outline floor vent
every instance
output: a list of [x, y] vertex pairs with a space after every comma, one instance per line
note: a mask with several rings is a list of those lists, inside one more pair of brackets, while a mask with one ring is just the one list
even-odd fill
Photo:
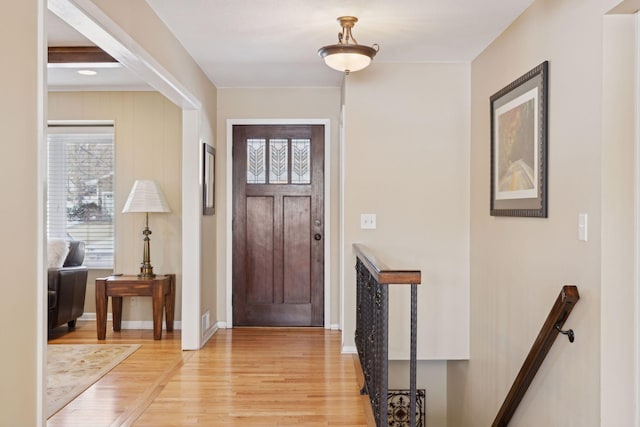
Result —
[[210, 325], [210, 313], [208, 310], [206, 313], [202, 315], [202, 332], [203, 334], [209, 329]]

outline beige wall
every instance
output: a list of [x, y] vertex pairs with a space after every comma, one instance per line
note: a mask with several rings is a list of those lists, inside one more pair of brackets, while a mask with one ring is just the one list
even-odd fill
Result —
[[[168, 273], [177, 273], [176, 320], [181, 321], [182, 255], [182, 206], [181, 202], [182, 188], [182, 142], [181, 109], [157, 92], [50, 92], [48, 103], [48, 119], [53, 120], [113, 120], [115, 124], [115, 273], [137, 274], [142, 260], [145, 214], [125, 214], [121, 212], [135, 179], [153, 179], [159, 184], [172, 212], [165, 214], [149, 214], [149, 226], [151, 230], [151, 261], [155, 274]], [[125, 298], [123, 309], [123, 321], [141, 320], [150, 322], [152, 318], [150, 298]], [[90, 276], [85, 308], [86, 313], [95, 313], [95, 301], [94, 284], [95, 276], [110, 272], [100, 269]]]
[[[469, 338], [468, 302], [469, 296], [468, 268], [469, 200], [468, 155], [470, 64], [377, 64], [364, 72], [348, 76], [345, 89], [344, 194], [344, 342], [346, 347], [354, 347], [355, 313], [355, 259], [352, 249], [352, 243], [360, 242], [371, 248], [392, 268], [421, 269], [423, 282], [418, 291], [418, 358], [436, 360], [467, 358]], [[410, 297], [409, 287], [391, 287], [390, 298], [390, 331], [389, 354], [391, 359], [408, 359]], [[377, 230], [360, 230], [360, 216], [363, 212], [377, 214]]]
[[[566, 326], [576, 329], [576, 342], [557, 341], [514, 419], [512, 425], [599, 425], [616, 407], [600, 395], [616, 385], [615, 376], [632, 367], [604, 365], [618, 363], [603, 346], [612, 344], [616, 351], [634, 352], [636, 343], [621, 344], [619, 336], [606, 336], [605, 327], [623, 324], [607, 301], [611, 276], [612, 260], [621, 253], [614, 243], [630, 244], [618, 231], [629, 232], [624, 202], [625, 190], [609, 194], [612, 187], [620, 186], [616, 173], [629, 174], [629, 163], [618, 164], [614, 154], [631, 150], [623, 143], [606, 146], [601, 138], [609, 125], [603, 115], [612, 100], [602, 93], [603, 77], [612, 70], [603, 70], [602, 48], [603, 44], [602, 13], [615, 5], [618, 0], [566, 1], [538, 0], [521, 18], [471, 64], [471, 106], [459, 114], [465, 117], [471, 110], [471, 167], [462, 170], [471, 186], [470, 209], [471, 263], [471, 361], [449, 363], [447, 371], [448, 425], [489, 425], [563, 282], [578, 284], [582, 298]], [[44, 267], [41, 229], [42, 200], [38, 200], [44, 182], [36, 179], [39, 97], [37, 91], [37, 8], [42, 1], [18, 1], [0, 18], [4, 30], [13, 37], [3, 39], [4, 52], [20, 67], [3, 67], [1, 112], [6, 141], [0, 149], [3, 194], [21, 210], [2, 210], [3, 232], [13, 243], [2, 255], [8, 277], [0, 315], [4, 324], [20, 323], [20, 328], [5, 328], [3, 338], [15, 351], [2, 353], [1, 420], [6, 425], [37, 425], [38, 375], [44, 317], [33, 313], [38, 304], [44, 309]], [[547, 220], [495, 218], [488, 215], [488, 97], [545, 58], [550, 60], [550, 216]], [[418, 73], [409, 80], [358, 88], [358, 84], [380, 75], [373, 66], [364, 73], [351, 75], [345, 98], [349, 104], [349, 126], [356, 126], [358, 136], [347, 134], [347, 156], [370, 155], [369, 146], [387, 148], [379, 141], [397, 141], [388, 137], [386, 127], [396, 130], [426, 118], [408, 110], [410, 105], [428, 106], [430, 92], [406, 89], [429, 84], [428, 74]], [[123, 3], [96, 0], [167, 68], [189, 87], [205, 103], [199, 132], [204, 140], [213, 140], [216, 111], [216, 93], [176, 41], [157, 29], [161, 25], [142, 0]], [[442, 204], [429, 197], [430, 206], [391, 214], [370, 203], [371, 196], [360, 192], [373, 185], [356, 180], [348, 182], [346, 227], [351, 239], [400, 247], [401, 242], [378, 238], [385, 223], [411, 222], [440, 212]], [[357, 228], [358, 214], [371, 207], [378, 213], [378, 230], [367, 236]], [[589, 213], [589, 242], [576, 242], [578, 212]], [[439, 273], [453, 269], [440, 262], [437, 269], [421, 266], [425, 284], [442, 281]], [[274, 106], [264, 102], [254, 116], [249, 104], [240, 105], [249, 117], [266, 116]], [[344, 241], [345, 273], [352, 271], [351, 241]], [[353, 288], [346, 288], [345, 315], [353, 312]], [[427, 65], [401, 64], [392, 72], [399, 75]], [[632, 425], [626, 400], [618, 425]], [[600, 214], [610, 202], [619, 203], [616, 211]], [[621, 274], [627, 287], [629, 265], [625, 263]], [[370, 137], [366, 126], [373, 126], [381, 134]], [[434, 82], [434, 92], [452, 76]], [[247, 90], [258, 103], [260, 90]], [[394, 111], [405, 108], [410, 121]], [[224, 130], [217, 129], [217, 138], [224, 142]], [[393, 193], [380, 182], [375, 189]], [[222, 228], [224, 218], [210, 217]], [[290, 117], [298, 111], [293, 104], [287, 112]], [[620, 230], [609, 221], [623, 220]], [[34, 259], [40, 260], [41, 272], [34, 268]], [[352, 340], [353, 321], [350, 329], [344, 336]], [[383, 64], [375, 64], [379, 71], [386, 75]], [[402, 87], [402, 98], [392, 91]], [[417, 258], [408, 260], [411, 266], [418, 265]], [[602, 236], [611, 229], [617, 236]], [[220, 114], [222, 122], [231, 114]], [[621, 383], [627, 391], [628, 380]]]
[[[418, 359], [418, 387], [426, 389], [427, 425], [437, 427], [447, 426], [447, 378], [446, 359], [463, 359], [469, 357], [469, 248], [468, 244], [469, 226], [469, 122], [470, 64], [388, 64], [376, 63], [364, 72], [348, 76], [344, 88], [345, 118], [344, 160], [344, 321], [343, 338], [345, 349], [353, 351], [355, 323], [355, 283], [353, 243], [360, 242], [376, 252], [392, 268], [421, 269], [423, 282], [418, 288]], [[390, 387], [409, 389], [407, 361], [409, 352], [410, 294], [408, 286], [390, 286], [389, 341], [390, 373]], [[376, 213], [377, 230], [360, 230], [361, 213]]]
[[215, 143], [214, 138], [217, 113], [217, 89], [150, 7], [145, 0], [133, 0], [125, 2], [114, 2], [107, 0], [90, 0], [80, 5], [87, 13], [132, 52], [135, 59], [126, 58], [133, 66], [150, 65], [152, 70], [143, 67], [143, 76], [151, 81], [159, 91], [183, 108], [182, 158], [185, 165], [190, 165], [182, 169], [182, 211], [184, 218], [182, 223], [183, 245], [183, 298], [186, 309], [182, 316], [183, 326], [182, 342], [185, 349], [197, 349], [203, 344], [204, 340], [214, 329], [202, 330], [201, 315], [208, 311], [214, 312], [216, 305], [216, 216], [202, 216], [202, 185], [200, 165], [202, 161], [202, 142]]
[[636, 245], [637, 165], [636, 141], [637, 109], [637, 17], [633, 15], [619, 15], [604, 17], [602, 172], [602, 245], [601, 330], [601, 426], [618, 426], [635, 424], [637, 393], [635, 385], [637, 374], [637, 288], [634, 267], [637, 255]]
[[43, 108], [42, 93], [37, 92], [43, 83], [39, 69], [44, 61], [39, 55], [44, 41], [38, 38], [38, 8], [42, 6], [40, 1], [30, 0], [13, 5], [1, 15], [0, 24], [10, 37], [0, 37], [0, 46], [14, 66], [4, 66], [0, 71], [0, 116], [4, 137], [0, 145], [0, 179], [5, 208], [0, 210], [0, 234], [7, 243], [0, 250], [4, 274], [3, 296], [0, 302], [0, 322], [3, 326], [2, 338], [4, 350], [0, 357], [0, 425], [25, 426], [39, 425], [42, 419], [37, 410], [37, 403], [42, 396], [37, 393], [37, 383], [42, 380], [42, 349], [45, 342], [41, 333], [45, 328], [44, 271], [42, 213], [42, 182], [39, 176], [39, 133], [42, 129]]
[[226, 320], [226, 250], [226, 203], [231, 203], [231, 194], [226, 194], [227, 176], [230, 172], [226, 168], [227, 145], [226, 124], [228, 119], [330, 119], [331, 133], [330, 148], [331, 154], [330, 169], [331, 181], [331, 266], [331, 325], [339, 325], [338, 252], [338, 170], [338, 146], [340, 102], [340, 88], [276, 88], [272, 89], [246, 88], [235, 89], [224, 88], [218, 90], [217, 177], [218, 206], [216, 207], [219, 233], [217, 250], [218, 256], [218, 290], [217, 321]]
[[[216, 88], [177, 39], [168, 29], [161, 20], [150, 7], [145, 0], [130, 0], [126, 2], [114, 2], [110, 0], [87, 0], [86, 9], [92, 10], [91, 4], [95, 5], [100, 13], [104, 13], [122, 30], [139, 46], [170, 75], [177, 79], [179, 85], [177, 89], [192, 96], [201, 104], [202, 112], [200, 131], [204, 140], [210, 140], [213, 135], [216, 113]], [[186, 105], [180, 100], [175, 100], [180, 105]]]
[[640, 10], [640, 0], [601, 0], [603, 6], [602, 11], [607, 13], [620, 14], [633, 14]]
[[[200, 312], [202, 316], [209, 311], [209, 330], [203, 330], [202, 335], [209, 333], [215, 325], [216, 319], [216, 312], [218, 304], [218, 288], [217, 283], [224, 287], [224, 282], [217, 282], [218, 266], [218, 255], [217, 251], [218, 235], [216, 226], [217, 222], [217, 216], [220, 211], [221, 202], [219, 193], [221, 186], [218, 181], [219, 173], [217, 168], [223, 160], [216, 153], [215, 202], [215, 211], [214, 216], [203, 216], [201, 223], [201, 267]], [[213, 141], [206, 141], [209, 144], [214, 146]]]
[[[600, 2], [538, 0], [472, 63], [471, 140], [471, 356], [470, 362], [450, 362], [448, 371], [449, 421], [452, 425], [490, 425], [563, 284], [577, 284], [581, 298], [565, 326], [575, 330], [576, 340], [572, 345], [562, 336], [556, 341], [510, 424], [516, 426], [600, 426], [601, 351], [606, 341], [601, 318], [601, 271], [601, 255], [605, 242], [606, 189], [620, 184], [628, 170], [628, 162], [613, 181], [605, 181], [605, 173], [618, 167], [616, 158], [601, 162], [603, 126], [603, 17]], [[501, 218], [489, 216], [489, 96], [544, 60], [549, 60], [549, 193], [549, 215], [548, 219]], [[589, 241], [577, 241], [578, 213], [589, 214]], [[629, 339], [623, 351], [634, 351], [633, 336]], [[620, 255], [625, 251], [620, 246], [610, 256]], [[601, 425], [632, 425], [635, 421], [626, 422]], [[628, 282], [607, 285], [634, 287]], [[624, 205], [615, 207], [618, 214]]]
[[[447, 423], [447, 376], [446, 361], [422, 360], [417, 362], [417, 374], [416, 379], [417, 389], [425, 389], [426, 398], [425, 413], [425, 425], [429, 427], [441, 427], [454, 426]], [[406, 361], [390, 360], [388, 367], [388, 389], [409, 389], [409, 363]]]

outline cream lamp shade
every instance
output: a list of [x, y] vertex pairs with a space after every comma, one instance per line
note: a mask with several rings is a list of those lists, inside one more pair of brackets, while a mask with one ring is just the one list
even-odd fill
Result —
[[122, 211], [124, 213], [142, 212], [143, 213], [165, 213], [171, 211], [161, 190], [155, 181], [151, 180], [136, 180], [134, 183], [127, 200]]

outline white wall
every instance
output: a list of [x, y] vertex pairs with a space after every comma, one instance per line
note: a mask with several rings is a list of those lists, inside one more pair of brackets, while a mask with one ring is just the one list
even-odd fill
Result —
[[[173, 273], [177, 274], [176, 321], [181, 321], [182, 257], [182, 179], [182, 114], [181, 109], [157, 92], [51, 92], [48, 98], [48, 119], [53, 120], [114, 120], [115, 129], [115, 273], [137, 274], [142, 260], [145, 214], [121, 214], [122, 209], [135, 179], [154, 179], [163, 191], [171, 210], [169, 214], [150, 214], [149, 225], [151, 232], [151, 263], [156, 274]], [[124, 298], [123, 321], [138, 320], [152, 322], [151, 299], [139, 298]], [[88, 281], [85, 312], [95, 314], [95, 274]], [[102, 277], [111, 271], [100, 271]]]
[[225, 243], [227, 238], [226, 224], [227, 220], [226, 213], [227, 203], [232, 203], [232, 195], [226, 193], [227, 179], [230, 172], [226, 167], [225, 160], [231, 147], [227, 147], [226, 123], [228, 119], [329, 119], [331, 128], [330, 141], [324, 141], [330, 145], [331, 159], [326, 159], [326, 164], [331, 164], [331, 170], [326, 172], [331, 175], [331, 211], [324, 214], [330, 215], [331, 230], [325, 230], [325, 234], [330, 232], [332, 245], [330, 262], [333, 266], [331, 276], [331, 315], [330, 324], [338, 326], [339, 320], [338, 256], [338, 139], [340, 100], [340, 92], [338, 88], [223, 88], [218, 90], [218, 98], [217, 169], [217, 212], [219, 233], [217, 250], [218, 258], [218, 272], [217, 321], [225, 321], [227, 317], [225, 304], [226, 298], [227, 256]]

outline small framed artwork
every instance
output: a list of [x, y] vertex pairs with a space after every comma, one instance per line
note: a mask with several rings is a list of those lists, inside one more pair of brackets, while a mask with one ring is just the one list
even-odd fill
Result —
[[215, 212], [215, 150], [210, 144], [203, 143], [203, 215], [213, 215]]
[[491, 119], [491, 154], [490, 215], [495, 216], [530, 217], [547, 218], [547, 139], [548, 61], [545, 61], [490, 97]]

